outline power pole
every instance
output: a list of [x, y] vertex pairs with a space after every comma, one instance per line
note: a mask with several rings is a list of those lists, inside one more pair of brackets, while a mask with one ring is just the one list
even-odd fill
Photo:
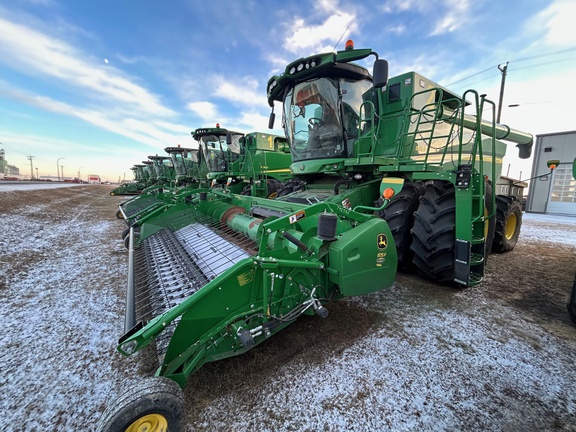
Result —
[[505, 81], [507, 73], [508, 62], [506, 62], [506, 64], [502, 67], [498, 64], [498, 68], [501, 72], [502, 76], [501, 80], [500, 93], [498, 106], [498, 110], [497, 114], [496, 123], [500, 123], [501, 116], [501, 112], [503, 101], [504, 91]]
[[32, 155], [28, 156], [27, 157], [30, 162], [31, 166], [31, 179], [34, 179], [34, 172], [33, 163], [32, 161], [34, 157], [35, 159], [35, 156], [30, 156]]

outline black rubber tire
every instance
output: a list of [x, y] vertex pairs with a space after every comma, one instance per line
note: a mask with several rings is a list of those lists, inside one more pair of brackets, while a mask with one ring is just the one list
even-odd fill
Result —
[[124, 218], [121, 211], [120, 212], [120, 208], [115, 214], [116, 218], [119, 219], [124, 220]]
[[[496, 222], [496, 215], [495, 215], [489, 219], [485, 237], [485, 246], [484, 250], [485, 262], [486, 264], [493, 244], [495, 234]], [[485, 206], [487, 214], [489, 215], [493, 213], [493, 190], [491, 182], [486, 182], [485, 201]]]
[[269, 199], [273, 199], [277, 197], [278, 193], [278, 192], [284, 185], [281, 181], [274, 179], [268, 179], [267, 182], [267, 198]]
[[281, 197], [292, 193], [301, 190], [303, 190], [305, 186], [304, 182], [298, 179], [293, 179], [289, 181], [284, 185], [284, 186], [277, 191], [277, 197]]
[[[130, 228], [128, 228], [128, 234], [124, 236], [123, 237], [123, 243], [126, 249], [129, 249], [129, 243], [130, 239], [129, 232]], [[139, 236], [140, 228], [139, 226], [138, 226], [134, 228], [134, 242], [135, 240], [135, 243]]]
[[492, 251], [499, 253], [510, 251], [514, 248], [519, 238], [522, 221], [522, 207], [520, 202], [513, 197], [498, 195], [496, 198], [496, 204], [497, 208], [496, 215], [496, 222], [494, 238], [492, 245]]
[[414, 224], [411, 231], [413, 239], [411, 249], [414, 255], [413, 262], [419, 273], [428, 279], [441, 283], [452, 283], [454, 278], [455, 213], [455, 195], [454, 186], [448, 182], [435, 181], [425, 184], [426, 190], [420, 200], [419, 206], [414, 215]]
[[412, 267], [413, 253], [411, 249], [412, 239], [412, 235], [411, 230], [414, 223], [414, 214], [418, 208], [421, 197], [425, 190], [424, 186], [420, 183], [413, 183], [409, 181], [405, 181], [402, 189], [398, 194], [393, 197], [384, 210], [380, 211], [380, 217], [386, 220], [392, 233], [396, 246], [398, 257], [398, 270], [407, 270]]
[[241, 192], [241, 195], [250, 196], [252, 192], [252, 186], [250, 185], [246, 185]]
[[576, 324], [576, 275], [575, 277], [571, 293], [569, 302], [567, 305], [568, 312], [571, 319], [574, 324]]
[[[184, 424], [184, 397], [182, 391], [176, 382], [164, 377], [143, 379], [126, 389], [118, 398], [108, 405], [100, 420], [97, 428], [97, 432], [123, 432], [136, 421], [148, 415], [162, 416], [167, 422], [169, 432], [179, 432], [183, 430]], [[161, 429], [145, 429], [151, 432], [157, 432]]]

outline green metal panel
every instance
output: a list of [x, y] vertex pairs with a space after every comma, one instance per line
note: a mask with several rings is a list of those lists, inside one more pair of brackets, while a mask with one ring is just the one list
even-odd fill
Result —
[[345, 296], [355, 296], [375, 292], [391, 285], [395, 279], [397, 262], [397, 255], [393, 237], [386, 222], [381, 219], [375, 218], [363, 224], [354, 230], [350, 230], [339, 237], [338, 241], [331, 244], [329, 250], [329, 258], [330, 266], [328, 270], [330, 274], [330, 280], [339, 286], [340, 292]]

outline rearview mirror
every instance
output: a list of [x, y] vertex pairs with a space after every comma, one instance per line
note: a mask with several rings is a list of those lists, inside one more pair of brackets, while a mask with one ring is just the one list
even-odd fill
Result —
[[379, 59], [374, 62], [373, 69], [373, 84], [375, 88], [381, 88], [386, 86], [388, 77], [388, 61], [381, 59]]

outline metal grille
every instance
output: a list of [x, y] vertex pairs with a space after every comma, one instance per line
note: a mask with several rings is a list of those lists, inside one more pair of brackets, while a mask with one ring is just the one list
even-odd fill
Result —
[[140, 196], [137, 200], [131, 201], [121, 205], [122, 209], [128, 218], [130, 217], [154, 204], [158, 205], [162, 204], [158, 197], [154, 195], [148, 196]]
[[[257, 253], [256, 243], [244, 235], [236, 232], [200, 212], [190, 215], [192, 223], [174, 232], [164, 228], [148, 238], [134, 251], [134, 279], [136, 320], [146, 322], [174, 307], [199, 290], [210, 281], [242, 259]], [[159, 354], [164, 353], [177, 322], [176, 320], [156, 341]]]

